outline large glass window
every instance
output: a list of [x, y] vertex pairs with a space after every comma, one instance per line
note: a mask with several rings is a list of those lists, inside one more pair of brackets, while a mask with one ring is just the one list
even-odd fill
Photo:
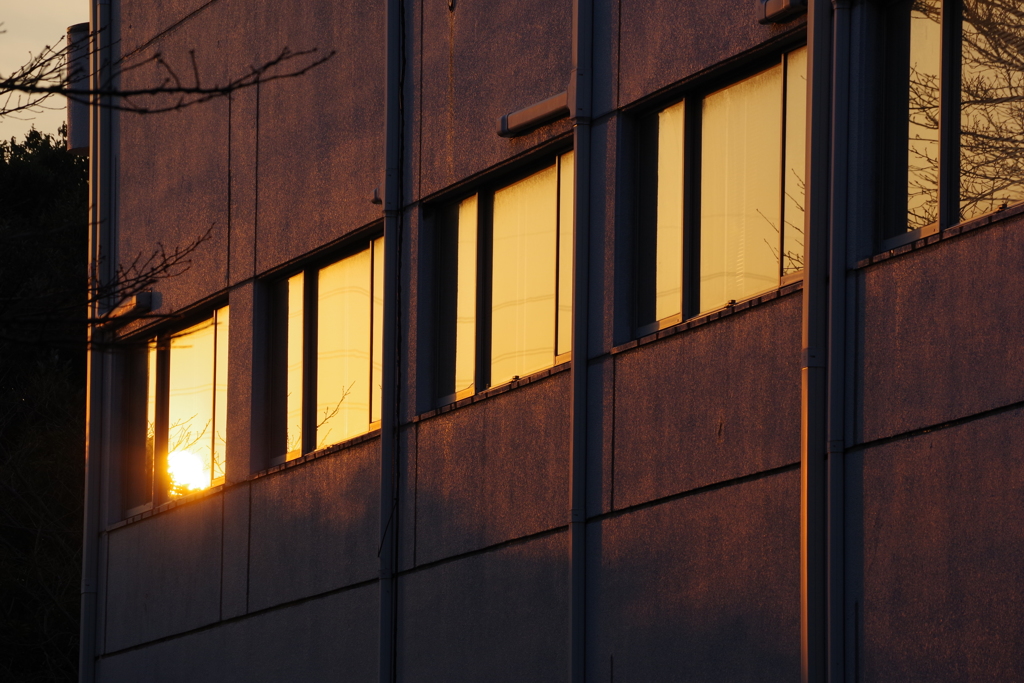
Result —
[[227, 392], [228, 306], [215, 311], [211, 317], [176, 333], [155, 338], [127, 355], [124, 431], [125, 508], [130, 511], [176, 498], [223, 483], [225, 474]]
[[637, 326], [642, 334], [678, 322], [688, 315], [697, 315], [778, 287], [782, 278], [802, 271], [805, 121], [806, 113], [806, 48], [785, 54], [777, 65], [714, 92], [700, 93], [663, 109], [640, 121], [641, 172], [638, 176], [637, 287]]
[[888, 215], [882, 238], [915, 238], [1024, 200], [1024, 162], [1020, 161], [1024, 143], [1024, 60], [1020, 47], [1024, 40], [1024, 14], [1013, 0], [905, 0], [889, 6], [887, 56], [888, 85], [886, 99], [890, 125], [887, 139]]
[[363, 249], [335, 262], [298, 273], [269, 286], [271, 314], [270, 331], [268, 443], [272, 462], [282, 462], [367, 432], [380, 420], [381, 405], [383, 306], [383, 238], [372, 241]]
[[571, 329], [573, 153], [560, 155], [555, 163], [507, 185], [479, 193], [438, 210], [435, 223], [438, 240], [438, 393], [443, 403], [453, 401], [490, 386], [496, 386], [550, 367], [570, 352]]

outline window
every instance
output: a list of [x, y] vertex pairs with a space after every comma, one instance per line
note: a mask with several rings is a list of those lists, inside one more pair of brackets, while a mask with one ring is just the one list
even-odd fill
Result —
[[919, 237], [1024, 200], [1024, 84], [1020, 46], [1024, 40], [1024, 19], [1018, 3], [1008, 0], [903, 0], [888, 7], [886, 118], [890, 123], [886, 132], [887, 217], [882, 238], [897, 242]]
[[785, 54], [776, 65], [713, 92], [697, 93], [642, 119], [639, 126], [640, 170], [638, 175], [636, 325], [641, 335], [778, 287], [782, 279], [802, 271], [806, 92], [806, 47]]
[[211, 317], [182, 331], [150, 339], [144, 347], [128, 354], [124, 444], [125, 508], [129, 513], [223, 483], [226, 444], [228, 317], [227, 306], [215, 311]]
[[542, 370], [569, 358], [571, 334], [573, 194], [573, 152], [560, 155], [553, 164], [509, 184], [484, 191], [440, 209], [436, 215], [438, 294], [437, 302], [438, 348], [438, 395], [443, 404]]
[[383, 305], [383, 238], [377, 238], [357, 252], [332, 263], [302, 271], [270, 285], [270, 332], [268, 441], [271, 462], [279, 463], [368, 432], [380, 421], [381, 410]]

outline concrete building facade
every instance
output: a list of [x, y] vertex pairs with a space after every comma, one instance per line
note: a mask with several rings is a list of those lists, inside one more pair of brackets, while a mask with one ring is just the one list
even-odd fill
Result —
[[[93, 72], [125, 91], [160, 82], [225, 84], [282, 55], [315, 49], [244, 88], [177, 110], [170, 95], [98, 102], [91, 121], [93, 267], [102, 279], [183, 252], [181, 264], [108, 315], [112, 322], [94, 330], [90, 362], [88, 478], [83, 591], [82, 681], [776, 681], [1015, 680], [1024, 676], [1021, 588], [1024, 583], [1024, 369], [1015, 283], [1024, 276], [1020, 55], [1024, 26], [1003, 0], [834, 0], [682, 3], [665, 0], [389, 0], [385, 2], [93, 1]], [[327, 61], [294, 78], [270, 79], [334, 51]], [[153, 116], [118, 110], [127, 105], [171, 107]]]

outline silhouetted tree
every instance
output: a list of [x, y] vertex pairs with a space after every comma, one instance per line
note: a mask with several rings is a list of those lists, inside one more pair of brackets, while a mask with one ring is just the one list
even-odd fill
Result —
[[[87, 161], [66, 151], [62, 134], [55, 137], [31, 130], [22, 142], [0, 141], [0, 300], [0, 681], [75, 681], [77, 659], [84, 437], [87, 252]], [[45, 338], [48, 343], [23, 343], [27, 340]]]

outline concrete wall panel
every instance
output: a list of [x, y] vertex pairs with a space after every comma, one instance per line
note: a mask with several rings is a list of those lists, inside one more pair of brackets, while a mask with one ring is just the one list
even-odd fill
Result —
[[419, 63], [417, 72], [420, 80], [419, 181], [418, 198], [427, 195], [527, 150], [549, 137], [568, 130], [567, 120], [514, 139], [503, 139], [496, 134], [499, 117], [534, 104], [567, 89], [571, 66], [571, 2], [567, 0], [523, 0], [513, 3], [457, 2], [452, 12], [446, 2], [424, 3], [421, 10], [422, 24], [417, 48]]
[[563, 372], [546, 379], [424, 421], [419, 426], [417, 466], [416, 535], [416, 564], [426, 563], [566, 524], [569, 459], [569, 408], [570, 374]]
[[107, 578], [106, 651], [110, 652], [148, 641], [213, 623], [221, 617], [222, 495], [213, 495], [115, 530], [109, 534], [109, 550]]
[[399, 629], [398, 662], [399, 680], [410, 683], [543, 682], [566, 681], [568, 669], [568, 603], [567, 534], [558, 533], [414, 572], [399, 579]]
[[227, 196], [228, 164], [228, 121], [226, 100], [219, 100], [182, 110], [142, 117], [125, 115], [121, 117], [121, 153], [118, 160], [121, 186], [118, 194], [120, 242], [118, 259], [126, 270], [136, 264], [136, 273], [153, 267], [176, 250], [186, 250], [194, 246], [186, 261], [173, 270], [174, 276], [158, 282], [153, 289], [159, 294], [157, 313], [168, 313], [203, 299], [223, 288], [227, 281], [228, 207]]
[[799, 472], [793, 471], [686, 497], [588, 525], [588, 682], [601, 683], [616, 681], [682, 682], [693, 681], [799, 681]]
[[863, 486], [863, 681], [1024, 680], [1024, 660], [1019, 656], [1024, 630], [1020, 606], [1024, 600], [1024, 458], [1024, 411], [1020, 409], [868, 449], [860, 458], [851, 458], [850, 478]]
[[759, 25], [754, 3], [719, 2], [715, 3], [687, 3], [674, 0], [651, 0], [643, 2], [620, 2], [619, 91], [618, 106], [626, 105], [650, 93], [717, 64], [804, 23], [804, 16], [784, 25]]
[[248, 611], [249, 569], [250, 505], [250, 485], [245, 483], [227, 488], [224, 492], [222, 561], [221, 572], [221, 616], [226, 619], [242, 615]]
[[234, 94], [229, 107], [231, 118], [230, 145], [230, 219], [231, 239], [229, 259], [231, 285], [255, 275], [257, 188], [257, 93], [255, 89], [248, 89]]
[[380, 6], [352, 0], [326, 3], [290, 2], [264, 5], [257, 21], [263, 60], [271, 58], [282, 48], [336, 50], [337, 54], [327, 63], [298, 78], [273, 82], [260, 87], [258, 122], [258, 209], [256, 218], [257, 272], [261, 272], [341, 237], [382, 217], [381, 207], [371, 203], [374, 187], [382, 187], [384, 170], [385, 14]]
[[[125, 2], [119, 4], [121, 19], [121, 44], [122, 56], [130, 56], [155, 39], [178, 30], [191, 20], [201, 16], [205, 20], [218, 3], [207, 0], [169, 0], [156, 6], [147, 3]], [[206, 55], [198, 54], [198, 58], [203, 59]]]
[[616, 360], [615, 393], [614, 507], [621, 508], [678, 492], [800, 461], [800, 364], [801, 296], [791, 295], [784, 298], [619, 355]]
[[1024, 217], [1015, 217], [999, 224], [863, 270], [863, 374], [861, 378], [863, 422], [861, 442], [893, 435], [1024, 400], [1024, 348], [1019, 341], [1024, 319], [1015, 285], [1024, 273]]
[[371, 683], [377, 681], [377, 586], [367, 586], [261, 614], [100, 660], [97, 679], [114, 683], [158, 683], [244, 681], [248, 683], [277, 683], [297, 681], [304, 683]]
[[249, 609], [253, 611], [375, 578], [378, 573], [377, 549], [379, 542], [379, 440], [374, 440], [259, 479], [252, 483], [250, 554]]

